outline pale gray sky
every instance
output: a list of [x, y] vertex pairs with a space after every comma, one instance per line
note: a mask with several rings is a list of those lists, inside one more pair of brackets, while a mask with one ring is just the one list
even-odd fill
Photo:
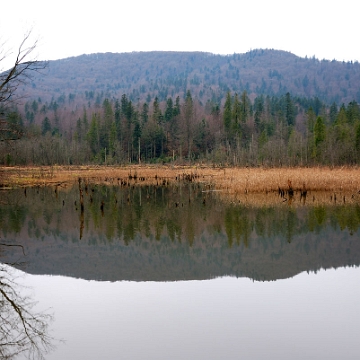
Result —
[[33, 28], [33, 37], [39, 39], [37, 54], [39, 60], [51, 60], [80, 55], [85, 53], [145, 51], [158, 50], [169, 51], [203, 51], [222, 54], [244, 53], [255, 48], [271, 48], [289, 51], [299, 56], [314, 56], [321, 59], [353, 61], [360, 60], [360, 49], [357, 38], [359, 33], [358, 25], [359, 7], [356, 0], [329, 1], [315, 0], [292, 1], [286, 0], [270, 0], [237, 1], [231, 0], [211, 1], [185, 0], [181, 1], [161, 0], [80, 1], [20, 0], [15, 1], [3, 0], [0, 6], [0, 43], [6, 42], [5, 49], [13, 49], [17, 47], [23, 35], [28, 29]]

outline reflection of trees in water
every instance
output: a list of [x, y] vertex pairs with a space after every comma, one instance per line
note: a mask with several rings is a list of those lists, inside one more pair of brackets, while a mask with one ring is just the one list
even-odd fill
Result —
[[355, 233], [359, 227], [360, 215], [360, 207], [358, 204], [352, 209], [348, 207], [344, 207], [343, 211], [336, 210], [336, 216], [339, 226], [341, 230], [348, 228], [351, 234]]
[[31, 298], [22, 294], [25, 289], [16, 283], [15, 271], [12, 267], [0, 263], [0, 359], [12, 359], [21, 354], [30, 359], [43, 359], [45, 354], [49, 352], [53, 348], [52, 339], [48, 334], [48, 327], [52, 317], [50, 314], [33, 311], [35, 304]]
[[75, 186], [66, 190], [59, 188], [39, 188], [28, 189], [26, 198], [24, 192], [15, 190], [7, 193], [8, 205], [0, 207], [0, 228], [4, 234], [19, 233], [26, 229], [29, 237], [40, 238], [50, 235], [58, 237], [72, 229], [77, 232], [75, 241], [96, 236], [110, 242], [120, 238], [127, 245], [139, 234], [158, 240], [167, 235], [172, 241], [187, 241], [190, 245], [205, 231], [212, 229], [226, 233], [229, 247], [241, 244], [248, 246], [253, 235], [264, 238], [280, 236], [290, 243], [294, 236], [319, 231], [330, 225], [334, 228], [348, 229], [351, 234], [357, 232], [360, 226], [360, 207], [357, 203], [328, 206], [306, 206], [294, 208], [285, 204], [281, 206], [260, 208], [242, 204], [226, 205], [210, 193], [203, 193], [197, 184], [183, 184], [167, 186], [101, 186], [87, 183], [88, 188], [80, 198], [83, 203], [83, 209], [79, 203], [79, 187]]
[[[83, 191], [84, 212], [80, 209], [78, 183], [72, 188], [57, 190], [57, 197], [54, 188], [27, 189], [27, 198], [21, 191], [6, 192], [9, 200], [13, 197], [18, 201], [9, 201], [7, 205], [0, 207], [0, 230], [8, 243], [14, 243], [15, 239], [29, 239], [23, 246], [30, 256], [32, 264], [28, 265], [29, 272], [54, 273], [82, 277], [89, 279], [107, 279], [116, 280], [131, 279], [164, 280], [204, 278], [211, 276], [229, 274], [265, 280], [289, 277], [302, 271], [359, 264], [360, 244], [351, 234], [358, 234], [360, 230], [360, 207], [356, 202], [344, 204], [289, 206], [287, 202], [274, 206], [255, 207], [249, 202], [224, 203], [216, 193], [205, 192], [196, 184], [180, 184], [176, 186], [106, 186], [89, 184], [88, 191]], [[9, 252], [8, 259], [16, 261], [16, 254]], [[20, 216], [15, 214], [21, 207]], [[169, 274], [169, 263], [173, 272]]]

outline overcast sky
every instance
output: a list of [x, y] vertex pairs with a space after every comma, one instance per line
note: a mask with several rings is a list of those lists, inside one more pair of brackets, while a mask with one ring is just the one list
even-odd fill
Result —
[[[0, 44], [6, 42], [4, 49], [13, 50], [17, 48], [24, 33], [32, 28], [32, 36], [40, 41], [36, 49], [38, 60], [51, 60], [98, 52], [121, 52], [158, 50], [169, 51], [203, 51], [222, 54], [244, 53], [252, 49], [269, 48], [289, 51], [301, 57], [314, 56], [320, 59], [355, 61], [360, 61], [359, 30], [359, 6], [357, 0], [328, 1], [316, 0], [291, 1], [287, 0], [237, 0], [206, 1], [190, 0], [174, 1], [170, 0], [82, 1], [19, 0], [15, 1], [2, 0], [0, 7]], [[3, 61], [0, 66], [4, 70], [7, 64]]]

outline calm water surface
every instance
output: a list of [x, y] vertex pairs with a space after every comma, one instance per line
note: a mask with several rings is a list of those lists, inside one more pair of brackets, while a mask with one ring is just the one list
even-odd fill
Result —
[[50, 324], [51, 335], [65, 343], [56, 342], [56, 349], [44, 357], [51, 360], [69, 359], [360, 359], [359, 331], [360, 327], [360, 230], [360, 208], [357, 202], [324, 205], [306, 204], [299, 206], [283, 204], [270, 207], [253, 207], [248, 204], [224, 204], [216, 194], [205, 193], [194, 185], [161, 187], [124, 188], [95, 186], [84, 191], [84, 205], [82, 209], [77, 187], [66, 189], [43, 188], [2, 192], [0, 209], [1, 275], [19, 286], [14, 302], [26, 295], [38, 304], [30, 310], [34, 315], [46, 310], [55, 318]]

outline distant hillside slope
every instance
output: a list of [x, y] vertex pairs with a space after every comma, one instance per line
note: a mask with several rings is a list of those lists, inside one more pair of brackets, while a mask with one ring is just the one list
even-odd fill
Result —
[[79, 56], [50, 62], [45, 74], [36, 74], [31, 83], [19, 91], [31, 98], [41, 98], [46, 101], [63, 96], [82, 94], [88, 98], [94, 97], [95, 93], [102, 93], [106, 96], [120, 98], [123, 93], [127, 94], [131, 100], [146, 99], [149, 94], [152, 99], [156, 94], [160, 101], [179, 95], [183, 96], [187, 88], [202, 102], [212, 99], [218, 101], [224, 98], [227, 91], [238, 92], [246, 90], [251, 97], [261, 94], [272, 95], [280, 95], [290, 92], [293, 96], [308, 97], [316, 96], [327, 103], [347, 103], [354, 100], [360, 102], [360, 63], [319, 60], [312, 58], [300, 58], [288, 52], [275, 50], [254, 50], [247, 53], [223, 56], [199, 52], [160, 52], [106, 53]]

